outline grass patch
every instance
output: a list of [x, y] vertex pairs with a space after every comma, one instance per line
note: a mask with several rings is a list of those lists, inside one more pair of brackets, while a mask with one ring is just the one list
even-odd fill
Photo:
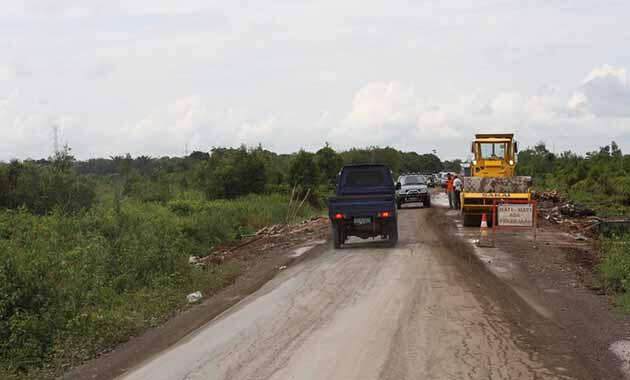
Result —
[[603, 258], [597, 269], [602, 282], [606, 289], [615, 295], [615, 303], [619, 305], [625, 311], [630, 313], [630, 234], [624, 236], [607, 240], [602, 244], [603, 254]]
[[[93, 209], [69, 215], [59, 210], [40, 216], [23, 209], [0, 212], [0, 379], [52, 379], [67, 369], [114, 347], [132, 336], [162, 323], [186, 304], [185, 295], [200, 289], [206, 294], [213, 293], [233, 282], [242, 269], [237, 261], [203, 269], [189, 264], [189, 255], [203, 256], [207, 254], [211, 246], [253, 232], [266, 225], [284, 221], [287, 213], [287, 197], [280, 195], [252, 195], [237, 199], [208, 201], [198, 192], [181, 193], [167, 203], [143, 202], [132, 199], [115, 205], [105, 201]], [[312, 215], [315, 211], [306, 205], [294, 218], [299, 219]]]

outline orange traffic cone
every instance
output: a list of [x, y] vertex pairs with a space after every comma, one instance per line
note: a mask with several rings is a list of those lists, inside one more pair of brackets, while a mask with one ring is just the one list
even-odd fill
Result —
[[477, 243], [477, 246], [482, 247], [494, 247], [494, 244], [488, 233], [488, 227], [487, 216], [484, 212], [484, 214], [482, 214], [482, 218], [480, 228], [480, 237]]
[[487, 215], [485, 213], [483, 214], [482, 215], [481, 225], [480, 228], [483, 229], [487, 229], [488, 227], [487, 219]]

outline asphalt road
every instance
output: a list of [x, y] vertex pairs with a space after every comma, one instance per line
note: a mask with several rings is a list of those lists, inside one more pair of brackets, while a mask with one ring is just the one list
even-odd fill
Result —
[[[400, 241], [395, 249], [376, 244], [359, 243], [342, 250], [330, 249], [285, 270], [256, 292], [171, 349], [133, 369], [123, 378], [127, 380], [215, 380], [292, 379], [299, 380], [344, 379], [527, 379], [590, 378], [576, 366], [577, 360], [568, 353], [551, 355], [535, 342], [535, 337], [542, 332], [515, 322], [503, 311], [502, 301], [492, 299], [491, 291], [475, 271], [469, 271], [448, 245], [430, 216], [434, 210], [408, 209], [399, 213]], [[526, 315], [532, 310], [519, 310]]]

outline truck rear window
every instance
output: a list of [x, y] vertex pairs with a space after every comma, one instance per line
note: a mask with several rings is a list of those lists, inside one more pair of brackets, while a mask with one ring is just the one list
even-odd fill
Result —
[[383, 186], [385, 183], [384, 173], [380, 170], [353, 170], [348, 173], [346, 177], [346, 186], [355, 187]]

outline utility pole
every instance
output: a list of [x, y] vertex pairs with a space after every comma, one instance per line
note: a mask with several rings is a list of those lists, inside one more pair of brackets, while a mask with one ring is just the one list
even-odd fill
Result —
[[189, 142], [186, 142], [185, 145], [185, 156], [186, 158], [189, 154]]

